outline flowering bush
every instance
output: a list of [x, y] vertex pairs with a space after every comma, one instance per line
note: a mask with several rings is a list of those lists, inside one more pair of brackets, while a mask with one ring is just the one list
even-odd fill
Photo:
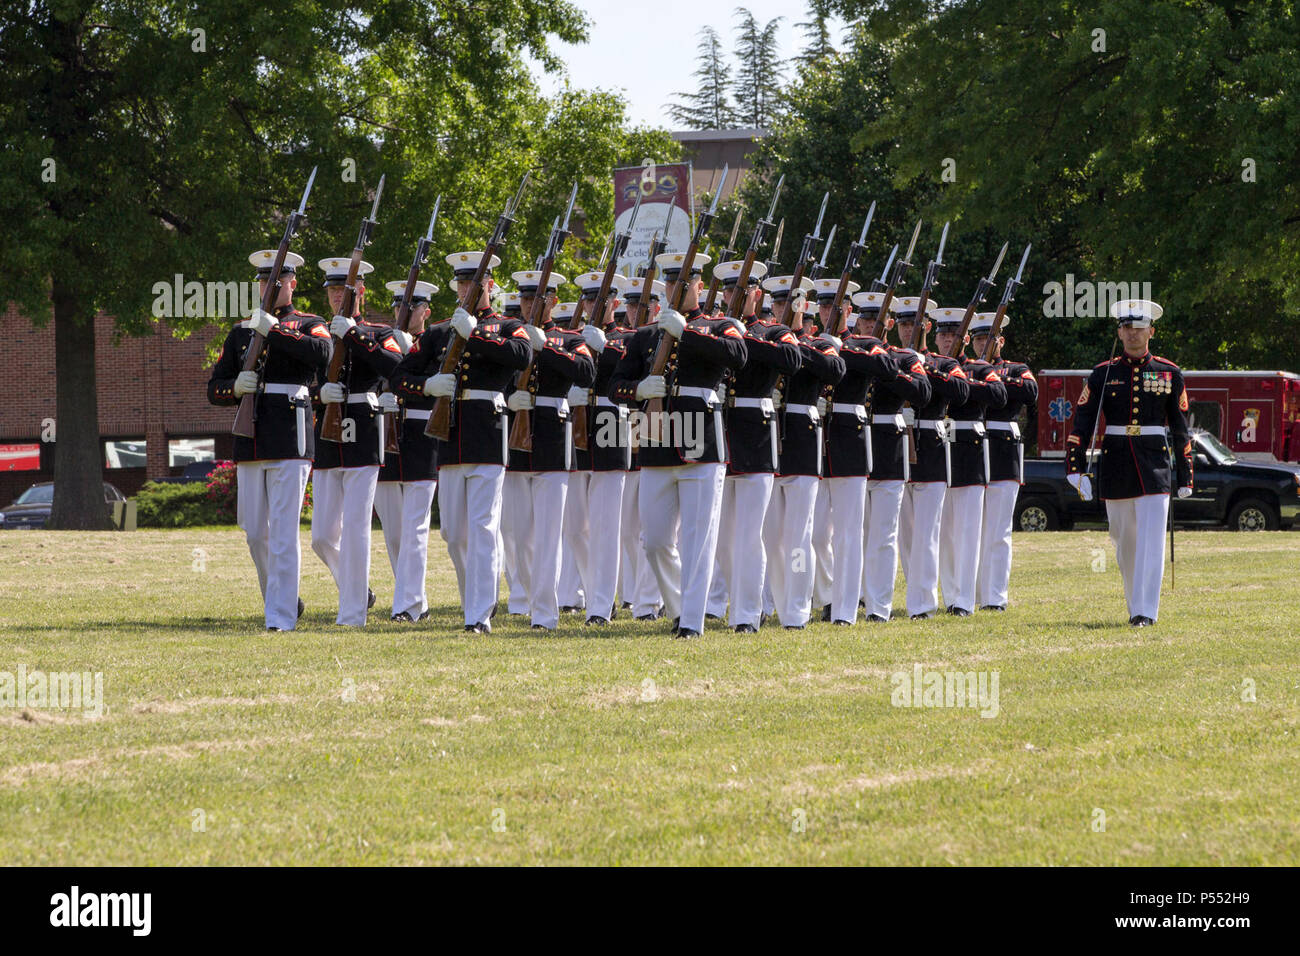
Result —
[[233, 461], [219, 461], [209, 476], [206, 486], [206, 498], [212, 503], [215, 514], [224, 522], [234, 522], [237, 517], [237, 470]]

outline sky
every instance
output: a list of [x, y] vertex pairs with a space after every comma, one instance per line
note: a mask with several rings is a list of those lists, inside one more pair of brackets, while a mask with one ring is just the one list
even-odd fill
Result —
[[[574, 87], [622, 90], [628, 100], [630, 123], [676, 129], [680, 125], [673, 122], [666, 109], [677, 93], [693, 92], [695, 85], [697, 29], [677, 42], [664, 42], [673, 27], [685, 23], [710, 24], [719, 32], [725, 49], [730, 52], [735, 44], [736, 8], [741, 5], [752, 11], [760, 24], [781, 16], [781, 59], [791, 59], [804, 45], [803, 32], [796, 25], [808, 17], [805, 0], [658, 0], [643, 5], [622, 0], [573, 0], [590, 18], [589, 43], [576, 46], [552, 41], [553, 49], [566, 60], [569, 81]], [[563, 85], [562, 77], [543, 74], [539, 66], [536, 71], [542, 90], [550, 95]], [[843, 37], [842, 24], [833, 23], [833, 35], [838, 46]]]

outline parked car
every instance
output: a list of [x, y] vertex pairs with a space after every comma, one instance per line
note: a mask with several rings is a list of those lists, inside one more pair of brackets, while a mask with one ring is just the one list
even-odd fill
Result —
[[[1173, 519], [1178, 525], [1226, 526], [1229, 530], [1248, 531], [1276, 530], [1293, 525], [1300, 513], [1300, 465], [1239, 460], [1220, 440], [1202, 429], [1191, 432], [1193, 443], [1194, 467], [1193, 495], [1185, 499], [1172, 498]], [[1099, 500], [1083, 501], [1066, 479], [1064, 458], [1025, 460], [1025, 479], [1017, 500], [1014, 528], [1024, 531], [1044, 531], [1072, 528], [1076, 522], [1106, 523], [1105, 505]]]
[[215, 460], [205, 460], [203, 461], [192, 461], [185, 465], [182, 475], [176, 476], [168, 476], [151, 480], [164, 483], [189, 483], [203, 481], [207, 481], [211, 473], [220, 464]]
[[[0, 511], [0, 528], [10, 529], [45, 528], [51, 513], [54, 489], [52, 481], [30, 485], [12, 504]], [[125, 494], [106, 481], [103, 485], [106, 502], [111, 510], [113, 502], [126, 500]]]

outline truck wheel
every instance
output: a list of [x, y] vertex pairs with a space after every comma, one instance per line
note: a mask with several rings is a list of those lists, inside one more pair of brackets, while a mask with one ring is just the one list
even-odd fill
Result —
[[1054, 531], [1060, 529], [1060, 519], [1056, 509], [1047, 499], [1031, 497], [1023, 500], [1017, 505], [1015, 526], [1018, 530], [1027, 532], [1036, 531]]
[[1226, 520], [1227, 528], [1234, 531], [1271, 531], [1280, 529], [1280, 518], [1276, 509], [1266, 501], [1256, 498], [1245, 498], [1236, 502], [1230, 510]]

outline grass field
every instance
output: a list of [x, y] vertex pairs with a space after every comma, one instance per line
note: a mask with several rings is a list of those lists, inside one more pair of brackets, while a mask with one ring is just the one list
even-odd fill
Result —
[[[0, 708], [0, 858], [9, 864], [828, 863], [897, 864], [1294, 864], [1300, 861], [1300, 630], [1294, 533], [1180, 533], [1177, 590], [1167, 589], [1156, 629], [1129, 629], [1113, 555], [1101, 532], [1017, 535], [1011, 611], [953, 620], [739, 635], [715, 628], [692, 644], [670, 640], [667, 625], [620, 621], [597, 636], [571, 617], [554, 635], [536, 637], [520, 619], [499, 617], [490, 638], [461, 634], [451, 568], [438, 541], [429, 575], [437, 608], [429, 622], [396, 626], [386, 622], [392, 579], [377, 536], [373, 576], [379, 621], [362, 631], [335, 627], [333, 584], [304, 541], [305, 626], [290, 635], [264, 633], [254, 571], [238, 531], [208, 529], [104, 534], [0, 532], [0, 671], [101, 671], [107, 711], [100, 719], [53, 707]], [[893, 707], [893, 673], [924, 669], [999, 674], [997, 716], [962, 707]]]

